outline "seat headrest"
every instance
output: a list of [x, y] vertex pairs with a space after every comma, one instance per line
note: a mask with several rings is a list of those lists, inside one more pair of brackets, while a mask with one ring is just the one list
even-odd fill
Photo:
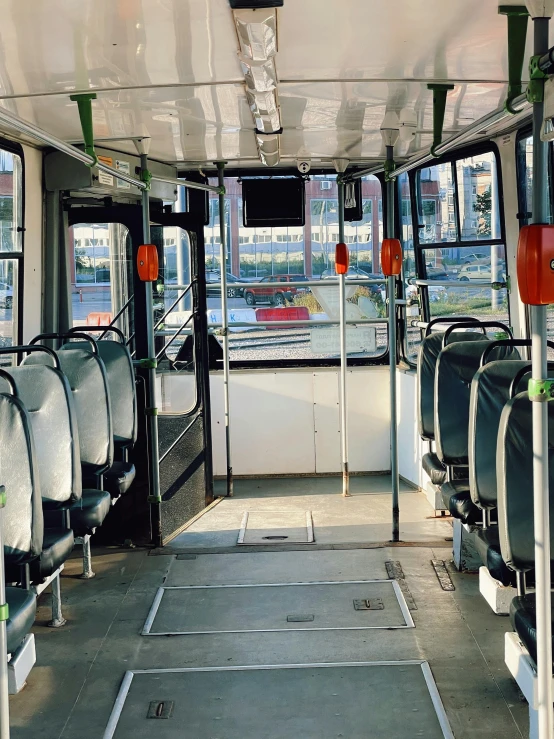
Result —
[[[527, 571], [534, 568], [534, 515], [533, 482], [532, 421], [532, 404], [526, 391], [509, 400], [505, 406], [501, 416], [497, 449], [498, 511], [499, 531], [502, 556], [507, 565], [518, 571]], [[548, 402], [549, 466], [550, 519], [554, 522], [554, 405]], [[554, 555], [554, 526], [550, 527], [551, 551]]]
[[[424, 439], [431, 440], [435, 439], [434, 419], [435, 373], [437, 360], [442, 348], [444, 332], [435, 332], [424, 338], [421, 343], [418, 356], [417, 367], [417, 398], [419, 435]], [[473, 331], [456, 331], [450, 337], [450, 343], [461, 341], [465, 342], [481, 341], [485, 338], [481, 332], [477, 333]]]
[[[11, 565], [17, 565], [29, 557], [38, 556], [42, 550], [43, 536], [43, 520], [41, 494], [30, 417], [22, 402], [11, 395], [0, 393], [0, 466], [2, 483], [6, 491], [6, 505], [2, 513], [2, 529], [5, 559]], [[3, 385], [7, 384], [2, 380]]]
[[[445, 465], [468, 465], [468, 441], [470, 393], [472, 380], [480, 366], [481, 358], [489, 343], [487, 339], [481, 341], [465, 342], [456, 342], [448, 345], [440, 352], [437, 362], [435, 377], [435, 435], [437, 456]], [[513, 347], [498, 345], [490, 353], [488, 359], [520, 360], [519, 352]]]
[[[520, 370], [529, 365], [529, 361], [523, 360], [503, 361], [491, 361], [478, 370], [472, 381], [470, 395], [469, 430], [468, 438], [469, 444], [468, 452], [471, 496], [474, 503], [481, 508], [495, 508], [497, 503], [496, 455], [498, 430], [503, 409], [509, 399], [512, 382]], [[520, 388], [526, 387], [527, 382], [520, 382]]]

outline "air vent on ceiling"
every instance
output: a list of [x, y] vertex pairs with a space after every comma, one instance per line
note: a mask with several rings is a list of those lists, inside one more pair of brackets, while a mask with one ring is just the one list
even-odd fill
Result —
[[284, 0], [229, 0], [230, 5], [233, 10], [244, 9], [257, 9], [278, 7], [282, 7]]

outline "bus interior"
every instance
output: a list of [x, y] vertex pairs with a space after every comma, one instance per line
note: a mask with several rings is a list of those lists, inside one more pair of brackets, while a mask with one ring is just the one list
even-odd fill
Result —
[[0, 0], [0, 558], [0, 739], [416, 739], [553, 739], [552, 579], [554, 492], [554, 265], [554, 23], [554, 1], [394, 0]]

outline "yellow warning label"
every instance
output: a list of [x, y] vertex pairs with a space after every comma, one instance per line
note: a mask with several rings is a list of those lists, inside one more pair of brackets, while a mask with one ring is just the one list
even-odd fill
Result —
[[[113, 176], [100, 170], [98, 174], [98, 178], [99, 184], [113, 186], [114, 184], [114, 180]], [[112, 157], [102, 156], [104, 155], [98, 155], [98, 161], [107, 166], [113, 167], [113, 161]]]

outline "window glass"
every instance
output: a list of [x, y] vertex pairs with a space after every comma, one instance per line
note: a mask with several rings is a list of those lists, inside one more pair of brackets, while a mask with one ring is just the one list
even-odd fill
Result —
[[[227, 265], [229, 321], [256, 323], [269, 321], [267, 309], [293, 308], [299, 321], [338, 321], [338, 284], [334, 270], [335, 247], [338, 240], [338, 209], [336, 176], [313, 176], [306, 184], [306, 222], [304, 227], [245, 228], [243, 224], [242, 189], [236, 178], [226, 178]], [[236, 327], [230, 333], [230, 361], [297, 360], [322, 359], [339, 357], [338, 326], [313, 325], [272, 328], [268, 326]], [[378, 178], [370, 177], [362, 181], [362, 220], [345, 224], [345, 237], [350, 253], [350, 280], [382, 279], [379, 256], [382, 233], [381, 187]], [[210, 273], [219, 281], [219, 244], [212, 249], [212, 231], [219, 237], [218, 211], [210, 206], [211, 221], [206, 231], [206, 272], [208, 280], [208, 321], [215, 335], [219, 336], [221, 302], [220, 287], [210, 283]], [[351, 320], [377, 319], [385, 316], [384, 280], [374, 284], [348, 286], [348, 311]], [[385, 320], [377, 325], [354, 325], [348, 327], [350, 357], [375, 358], [386, 351], [387, 332]], [[308, 280], [321, 281], [322, 288], [286, 287], [289, 282], [304, 282]], [[293, 313], [288, 311], [283, 320], [291, 319]], [[264, 281], [262, 288], [249, 284]], [[280, 317], [272, 313], [271, 321]], [[211, 204], [217, 197], [210, 195]]]
[[496, 169], [496, 160], [492, 151], [456, 161], [456, 167], [459, 196], [459, 204], [461, 235], [461, 241], [467, 241], [501, 239], [499, 203]]
[[[0, 149], [0, 347], [10, 346], [17, 342], [18, 295], [21, 273], [22, 231], [22, 161], [20, 156]], [[12, 356], [0, 356], [0, 364], [11, 364]]]
[[[73, 325], [109, 323], [115, 314], [121, 310], [132, 293], [132, 277], [128, 231], [126, 227], [115, 223], [81, 223], [70, 228], [70, 243], [74, 244], [70, 253]], [[117, 326], [129, 335], [128, 316], [123, 316]], [[99, 319], [97, 314], [104, 314]]]
[[405, 173], [398, 178], [398, 198], [400, 209], [401, 238], [403, 249], [403, 270], [404, 290], [407, 303], [406, 308], [406, 320], [404, 349], [406, 358], [411, 361], [415, 361], [421, 337], [420, 329], [412, 326], [413, 322], [421, 319], [420, 308], [420, 298], [417, 287], [410, 282], [416, 277], [416, 271], [410, 191], [409, 175]]
[[419, 243], [435, 243], [453, 241], [457, 241], [457, 225], [455, 199], [455, 186], [451, 163], [447, 162], [420, 170], [417, 174], [418, 192], [419, 226]]

